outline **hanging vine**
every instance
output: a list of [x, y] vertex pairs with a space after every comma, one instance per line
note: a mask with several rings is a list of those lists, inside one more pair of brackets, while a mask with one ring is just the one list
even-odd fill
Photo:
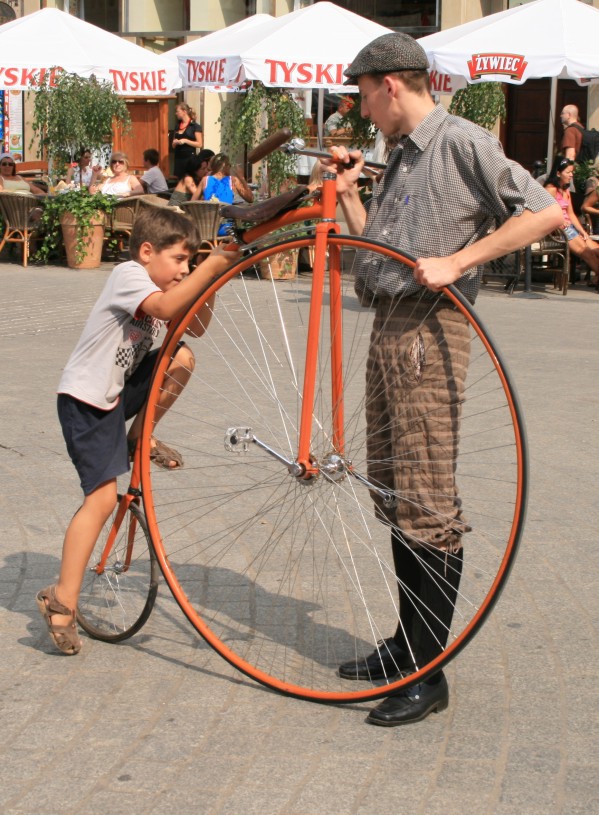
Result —
[[498, 120], [504, 121], [506, 116], [505, 97], [501, 83], [493, 82], [482, 82], [477, 84], [472, 84], [456, 92], [449, 107], [449, 113], [466, 119], [475, 123], [488, 130], [492, 130]]
[[[236, 94], [234, 99], [229, 99], [220, 116], [222, 150], [229, 155], [234, 162], [243, 161], [245, 150], [249, 151], [260, 142], [282, 128], [289, 128], [294, 137], [303, 138], [308, 132], [302, 108], [295, 102], [287, 89], [269, 88], [256, 80], [247, 91]], [[264, 162], [268, 184], [269, 195], [276, 195], [292, 177], [295, 184], [296, 166], [295, 158], [277, 150], [269, 155]], [[264, 171], [262, 167], [258, 176]]]

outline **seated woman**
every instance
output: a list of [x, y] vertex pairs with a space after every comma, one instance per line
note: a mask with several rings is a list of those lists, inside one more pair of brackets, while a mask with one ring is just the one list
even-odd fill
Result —
[[91, 184], [90, 185], [90, 193], [100, 192], [106, 195], [113, 195], [119, 197], [125, 197], [144, 193], [143, 187], [137, 178], [128, 172], [128, 168], [129, 164], [127, 156], [121, 152], [114, 152], [111, 157], [110, 166], [113, 174], [111, 177], [107, 177], [99, 184], [99, 177], [102, 170], [94, 170]]
[[210, 159], [214, 156], [214, 152], [206, 148], [190, 158], [181, 174], [169, 200], [169, 205], [176, 206], [182, 203], [192, 200], [197, 200], [201, 192], [201, 181], [207, 175], [209, 166]]
[[[232, 176], [230, 160], [227, 155], [220, 153], [213, 157], [210, 163], [210, 174], [203, 179], [201, 189], [201, 197], [205, 200], [216, 200], [229, 204], [234, 202], [236, 198], [249, 202], [253, 202], [253, 193], [239, 168], [236, 168]], [[217, 234], [221, 236], [227, 234], [227, 224], [222, 224]]]
[[67, 171], [66, 180], [67, 185], [73, 185], [77, 187], [89, 187], [93, 180], [94, 168], [97, 174], [101, 171], [101, 167], [92, 168], [91, 163], [92, 155], [90, 149], [83, 149], [80, 153], [75, 155], [75, 160], [76, 164], [69, 167]]
[[589, 216], [592, 224], [593, 234], [597, 234], [599, 231], [599, 187], [595, 186], [585, 196], [581, 209], [583, 213]]
[[562, 228], [568, 244], [570, 251], [585, 261], [595, 273], [599, 282], [599, 247], [595, 247], [589, 239], [588, 234], [583, 228], [573, 209], [569, 190], [573, 176], [573, 160], [558, 156], [555, 160], [553, 166], [544, 186], [560, 205], [562, 209], [564, 221]]
[[46, 191], [34, 183], [21, 176], [16, 174], [16, 165], [12, 156], [8, 153], [2, 153], [0, 156], [0, 191], [13, 192], [30, 192], [36, 195], [46, 195]]

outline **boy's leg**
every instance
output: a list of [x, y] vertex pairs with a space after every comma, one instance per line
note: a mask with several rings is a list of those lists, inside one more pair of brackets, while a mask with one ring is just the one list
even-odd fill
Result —
[[[174, 403], [189, 381], [195, 365], [195, 358], [192, 351], [187, 345], [183, 344], [176, 351], [166, 371], [163, 388], [161, 391], [156, 409], [155, 420], [156, 425]], [[130, 442], [136, 441], [140, 435], [145, 411], [143, 407], [137, 414], [129, 429], [128, 438]], [[174, 459], [169, 465], [174, 468], [179, 465]]]
[[[116, 479], [111, 479], [98, 487], [91, 493], [85, 497], [83, 504], [72, 519], [65, 534], [59, 580], [56, 585], [56, 598], [69, 609], [76, 609], [85, 570], [101, 530], [116, 505], [117, 493]], [[53, 614], [52, 619], [53, 624], [66, 625], [70, 622], [70, 617]]]

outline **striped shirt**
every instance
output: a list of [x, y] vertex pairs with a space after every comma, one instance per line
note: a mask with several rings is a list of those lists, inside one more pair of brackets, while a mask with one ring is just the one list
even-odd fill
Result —
[[[414, 257], [445, 257], [483, 238], [512, 216], [518, 216], [525, 208], [535, 213], [555, 204], [555, 199], [520, 165], [506, 158], [499, 142], [491, 133], [468, 121], [448, 114], [441, 105], [437, 105], [402, 143], [392, 151], [381, 183], [377, 187], [369, 208], [364, 235], [399, 248]], [[356, 280], [356, 291], [362, 302], [370, 304], [374, 298], [416, 294], [422, 287], [414, 280], [411, 268], [373, 253], [359, 252]], [[478, 266], [466, 271], [455, 285], [473, 303], [480, 287], [483, 266]]]

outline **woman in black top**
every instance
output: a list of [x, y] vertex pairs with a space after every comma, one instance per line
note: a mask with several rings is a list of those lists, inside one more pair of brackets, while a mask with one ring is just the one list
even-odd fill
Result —
[[195, 121], [196, 113], [187, 103], [180, 103], [175, 109], [178, 125], [173, 132], [173, 136], [171, 144], [174, 154], [174, 175], [180, 178], [190, 157], [195, 155], [197, 149], [201, 149], [203, 145], [202, 127]]

